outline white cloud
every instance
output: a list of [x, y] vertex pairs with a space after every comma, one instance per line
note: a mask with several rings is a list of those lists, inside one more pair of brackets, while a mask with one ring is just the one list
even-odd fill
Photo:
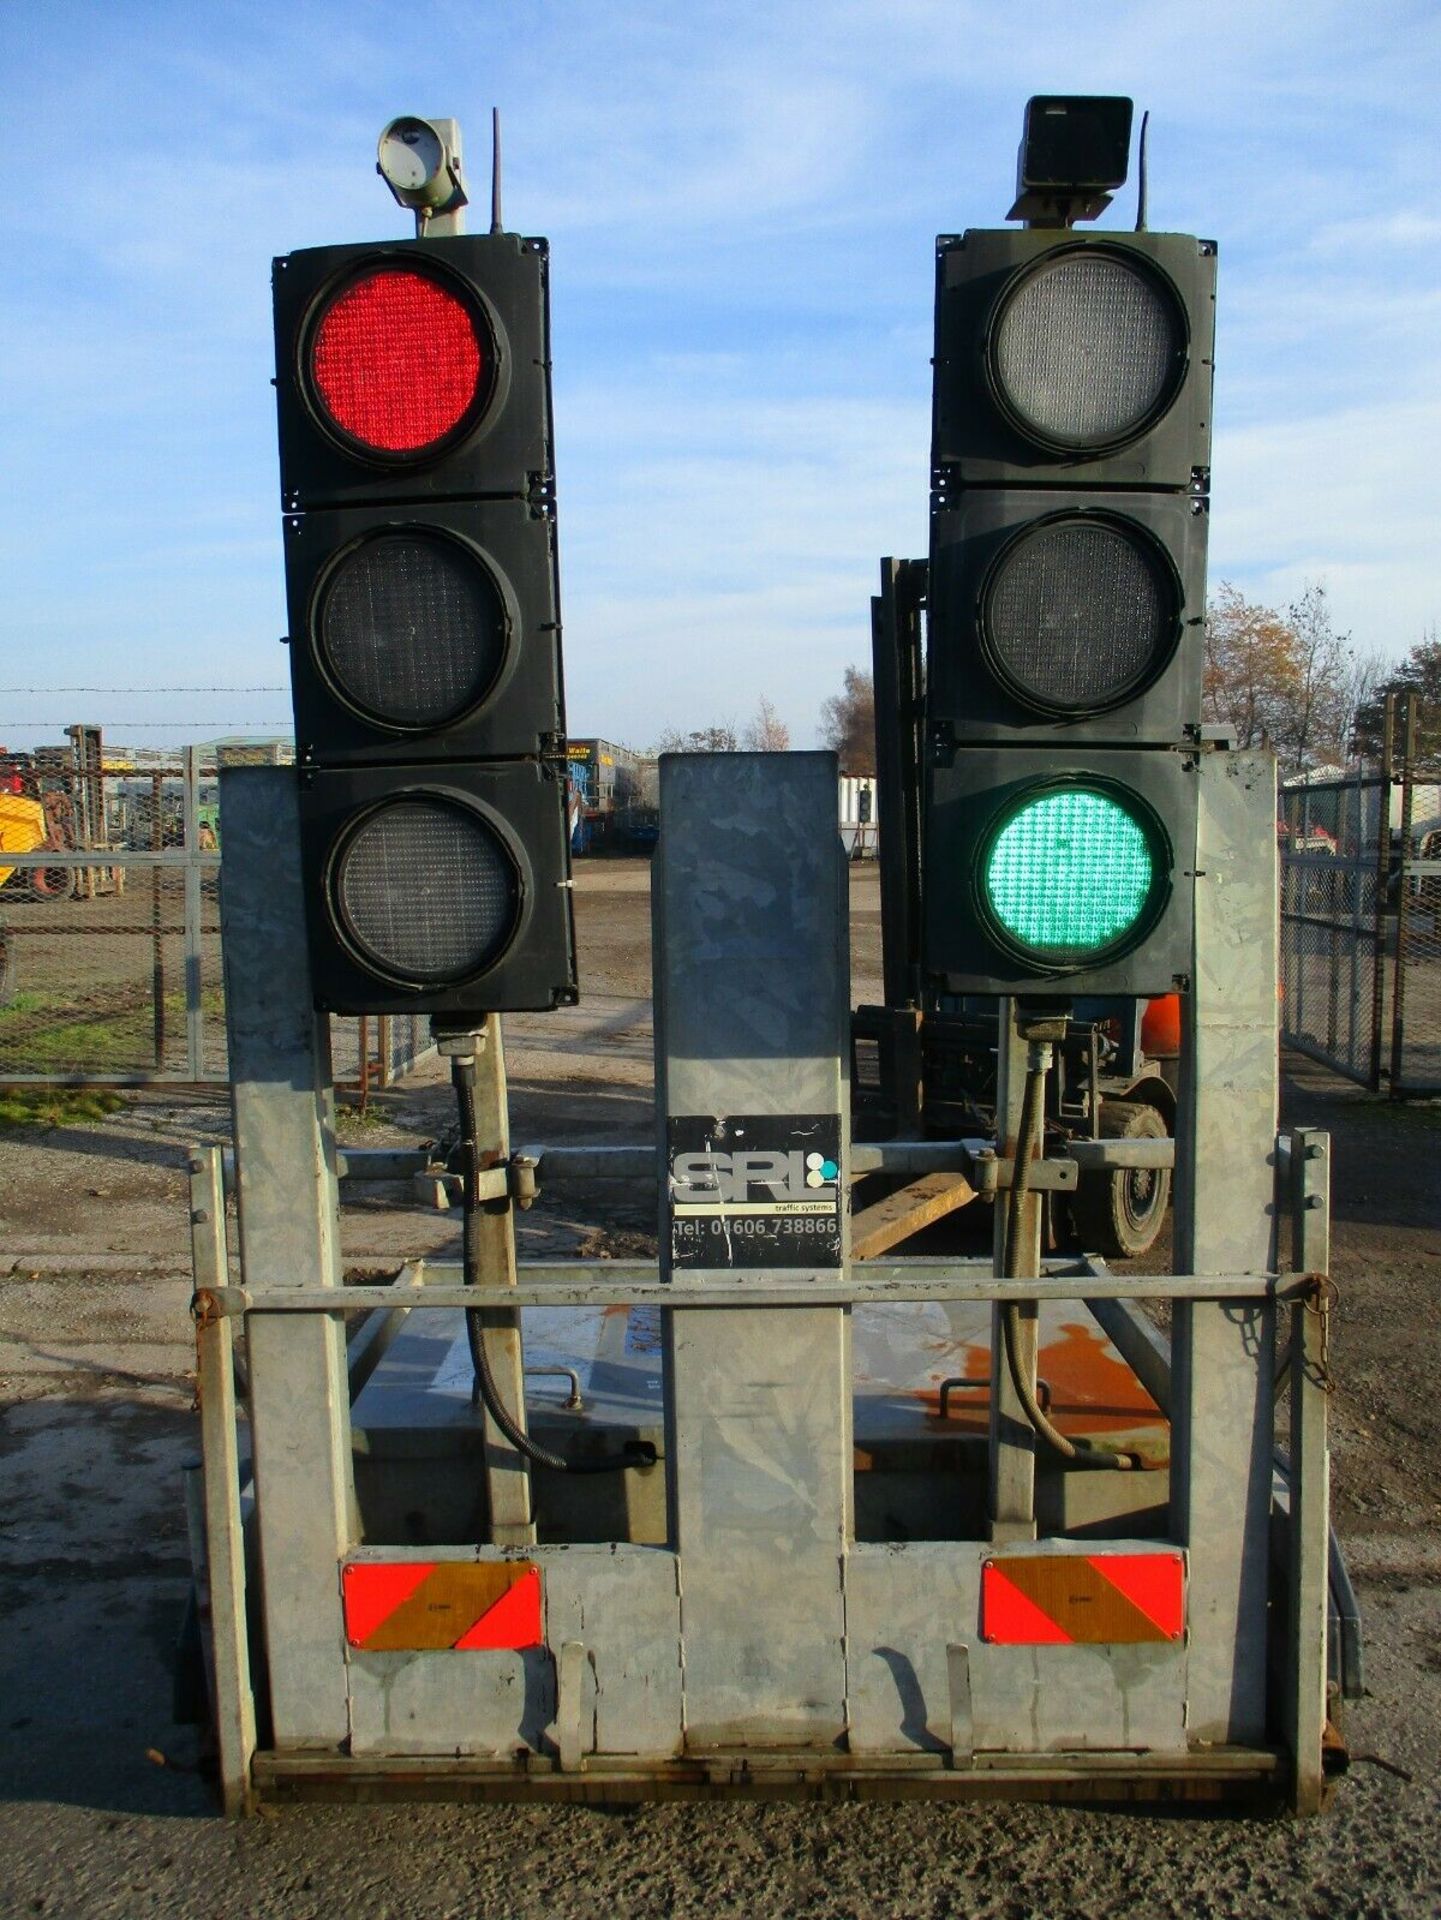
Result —
[[1361, 646], [1394, 656], [1404, 652], [1441, 613], [1441, 580], [1435, 564], [1436, 530], [1441, 521], [1441, 495], [1432, 452], [1441, 429], [1441, 395], [1416, 403], [1406, 401], [1349, 409], [1288, 424], [1270, 423], [1219, 436], [1215, 452], [1211, 542], [1211, 578], [1229, 577], [1267, 603], [1284, 604], [1310, 579], [1323, 579], [1330, 590], [1334, 618]]
[[1216, 235], [1222, 249], [1212, 569], [1275, 601], [1318, 574], [1356, 638], [1401, 649], [1438, 613], [1435, 560], [1441, 223], [1422, 198], [1432, 174], [1441, 17], [1430, 0], [1319, 0], [1302, 11], [1279, 0], [1107, 0], [1026, 17], [978, 0], [695, 0], [505, 6], [498, 0], [434, 0], [417, 35], [386, 9], [349, 0], [109, 7], [54, 0], [42, 10], [0, 9], [0, 98], [13, 123], [64, 127], [70, 202], [11, 197], [0, 213], [7, 237], [5, 437], [19, 487], [4, 528], [10, 625], [73, 663], [122, 660], [141, 678], [198, 650], [252, 683], [272, 680], [283, 607], [272, 407], [268, 261], [293, 247], [407, 232], [372, 170], [378, 127], [395, 111], [458, 113], [483, 225], [489, 105], [503, 108], [510, 224], [551, 235], [569, 708], [576, 729], [647, 741], [664, 726], [748, 714], [764, 689], [802, 743], [847, 664], [868, 660], [868, 603], [880, 554], [925, 551], [932, 236], [1005, 213], [1025, 96], [1047, 90], [1130, 92], [1152, 110], [1152, 223]]

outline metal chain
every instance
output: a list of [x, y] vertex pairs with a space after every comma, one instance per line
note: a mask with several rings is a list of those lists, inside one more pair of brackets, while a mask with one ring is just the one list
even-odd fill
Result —
[[200, 1411], [202, 1404], [201, 1375], [201, 1342], [203, 1334], [214, 1322], [217, 1313], [216, 1302], [213, 1294], [209, 1289], [201, 1288], [194, 1291], [190, 1304], [190, 1313], [194, 1325], [195, 1345], [195, 1382], [190, 1411]]
[[1304, 1311], [1318, 1317], [1320, 1325], [1320, 1350], [1318, 1372], [1318, 1383], [1325, 1394], [1332, 1394], [1336, 1389], [1336, 1383], [1331, 1373], [1330, 1358], [1331, 1310], [1339, 1302], [1340, 1292], [1338, 1285], [1330, 1276], [1316, 1275], [1303, 1300]]

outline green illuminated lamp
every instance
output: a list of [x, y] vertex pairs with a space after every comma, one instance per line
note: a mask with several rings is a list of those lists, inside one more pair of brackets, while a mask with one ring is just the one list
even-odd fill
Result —
[[1123, 800], [1098, 785], [1047, 786], [1010, 809], [982, 852], [984, 904], [1006, 945], [1041, 964], [1069, 966], [1128, 949], [1140, 939], [1156, 919], [1169, 887], [1158, 824], [1135, 795]]

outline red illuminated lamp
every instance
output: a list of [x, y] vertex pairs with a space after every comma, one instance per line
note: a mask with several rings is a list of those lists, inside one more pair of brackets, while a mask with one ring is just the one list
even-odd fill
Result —
[[432, 276], [404, 266], [383, 266], [371, 269], [344, 287], [323, 311], [310, 337], [309, 368], [312, 392], [332, 424], [350, 441], [382, 455], [412, 458], [425, 455], [448, 441], [484, 401], [491, 385], [494, 357], [480, 317], [471, 305]]

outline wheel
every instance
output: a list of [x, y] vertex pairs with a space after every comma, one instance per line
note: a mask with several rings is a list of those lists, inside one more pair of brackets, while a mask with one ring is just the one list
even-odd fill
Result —
[[8, 926], [0, 921], [0, 1008], [8, 1005], [14, 997], [16, 989], [16, 965], [14, 936]]
[[76, 881], [75, 871], [68, 867], [46, 867], [31, 869], [30, 883], [33, 894], [40, 899], [67, 900], [73, 895]]
[[[1100, 1253], [1104, 1258], [1136, 1257], [1149, 1251], [1160, 1231], [1170, 1199], [1171, 1173], [1165, 1169], [1121, 1169], [1082, 1173], [1071, 1206], [1072, 1228], [1085, 1250]], [[1106, 1099], [1101, 1106], [1099, 1133], [1103, 1139], [1167, 1138], [1167, 1127], [1159, 1112], [1149, 1104]]]

